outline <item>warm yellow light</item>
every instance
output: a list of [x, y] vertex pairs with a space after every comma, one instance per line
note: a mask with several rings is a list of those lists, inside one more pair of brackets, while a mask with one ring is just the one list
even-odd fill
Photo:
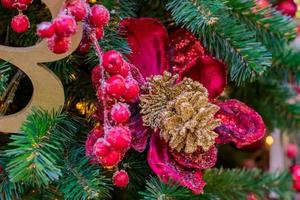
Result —
[[268, 136], [265, 138], [265, 142], [268, 146], [272, 146], [272, 145], [274, 142], [274, 140], [272, 136]]
[[88, 2], [92, 3], [96, 3], [98, 1], [96, 0], [91, 0]]

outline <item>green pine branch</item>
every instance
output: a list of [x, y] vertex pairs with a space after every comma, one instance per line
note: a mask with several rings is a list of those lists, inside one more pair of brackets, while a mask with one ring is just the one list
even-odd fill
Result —
[[111, 190], [111, 184], [109, 179], [105, 177], [102, 171], [98, 165], [94, 165], [90, 163], [88, 159], [85, 155], [83, 147], [76, 147], [68, 151], [66, 157], [65, 155], [64, 164], [63, 175], [59, 183], [59, 189], [64, 195], [64, 199], [76, 200], [99, 199], [109, 199], [110, 195], [109, 190]]
[[0, 96], [4, 93], [8, 85], [8, 83], [11, 73], [12, 69], [10, 65], [11, 64], [9, 64], [5, 62], [1, 62], [0, 65]]
[[47, 186], [50, 182], [58, 180], [62, 173], [59, 162], [63, 157], [64, 148], [74, 139], [74, 136], [78, 128], [78, 125], [64, 113], [60, 111], [47, 112], [40, 109], [34, 109], [31, 114], [29, 114], [25, 122], [23, 123], [19, 133], [14, 134], [10, 137], [11, 141], [8, 145], [8, 148], [5, 152], [6, 156], [11, 158], [6, 168], [9, 174], [9, 177], [12, 182], [22, 182], [38, 186]]
[[167, 4], [167, 8], [171, 13], [177, 23], [182, 25], [197, 35], [209, 52], [219, 59], [224, 60], [229, 67], [229, 72], [231, 80], [241, 84], [247, 80], [252, 80], [266, 71], [271, 65], [271, 55], [261, 43], [255, 40], [255, 32], [247, 29], [246, 25], [242, 23], [235, 17], [231, 15], [231, 8], [226, 5], [222, 0], [215, 1], [195, 0], [172, 0]]

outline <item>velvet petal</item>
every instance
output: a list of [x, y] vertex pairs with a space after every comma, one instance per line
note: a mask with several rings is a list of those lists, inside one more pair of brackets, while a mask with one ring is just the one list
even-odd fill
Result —
[[148, 138], [150, 134], [151, 130], [150, 128], [143, 126], [143, 122], [141, 117], [140, 116], [136, 116], [136, 117], [130, 119], [130, 123], [129, 126], [132, 133], [132, 138], [131, 147], [137, 151], [141, 153], [142, 152], [146, 149]]

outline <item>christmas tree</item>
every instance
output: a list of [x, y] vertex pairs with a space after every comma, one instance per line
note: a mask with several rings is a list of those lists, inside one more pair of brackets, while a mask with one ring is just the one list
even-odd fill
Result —
[[[300, 188], [300, 167], [297, 163], [298, 130], [300, 126], [300, 102], [299, 98], [300, 68], [300, 47], [297, 35], [297, 4], [291, 0], [98, 0], [1, 0], [0, 10], [0, 200], [29, 199], [148, 199], [217, 199], [293, 199]], [[273, 166], [275, 147], [270, 150], [273, 141], [277, 144], [287, 146], [276, 152], [286, 151], [289, 160], [284, 167]]]

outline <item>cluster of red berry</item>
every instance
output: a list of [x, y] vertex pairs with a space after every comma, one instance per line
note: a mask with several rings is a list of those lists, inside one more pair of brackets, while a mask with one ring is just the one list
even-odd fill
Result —
[[[103, 121], [103, 127], [97, 127], [92, 130], [86, 142], [87, 156], [95, 156], [95, 161], [100, 163], [103, 167], [114, 167], [120, 162], [130, 147], [132, 138], [131, 132], [128, 126], [128, 123], [131, 113], [129, 109], [129, 103], [135, 102], [138, 98], [140, 89], [137, 81], [132, 77], [131, 70], [131, 65], [125, 61], [120, 53], [114, 50], [112, 50], [103, 54], [102, 59], [102, 65], [95, 66], [92, 72], [92, 82], [97, 91], [97, 96], [99, 100], [104, 108]], [[122, 171], [117, 171], [113, 177], [113, 182], [115, 186], [124, 187], [127, 185], [129, 180], [127, 172], [120, 170]]]
[[25, 10], [28, 8], [29, 4], [31, 4], [33, 0], [1, 0], [1, 4], [4, 5], [2, 6], [8, 9], [17, 9], [18, 11], [18, 15], [14, 16], [11, 21], [11, 26], [12, 30], [18, 33], [22, 33], [27, 31], [29, 29], [30, 25], [30, 23], [28, 17], [21, 12]]
[[[300, 191], [300, 165], [294, 164], [290, 167], [290, 169], [291, 173], [293, 182], [293, 187], [296, 191]], [[298, 154], [298, 146], [295, 144], [294, 144], [291, 143], [286, 146], [286, 153], [287, 157], [291, 159], [293, 162], [294, 163]]]

